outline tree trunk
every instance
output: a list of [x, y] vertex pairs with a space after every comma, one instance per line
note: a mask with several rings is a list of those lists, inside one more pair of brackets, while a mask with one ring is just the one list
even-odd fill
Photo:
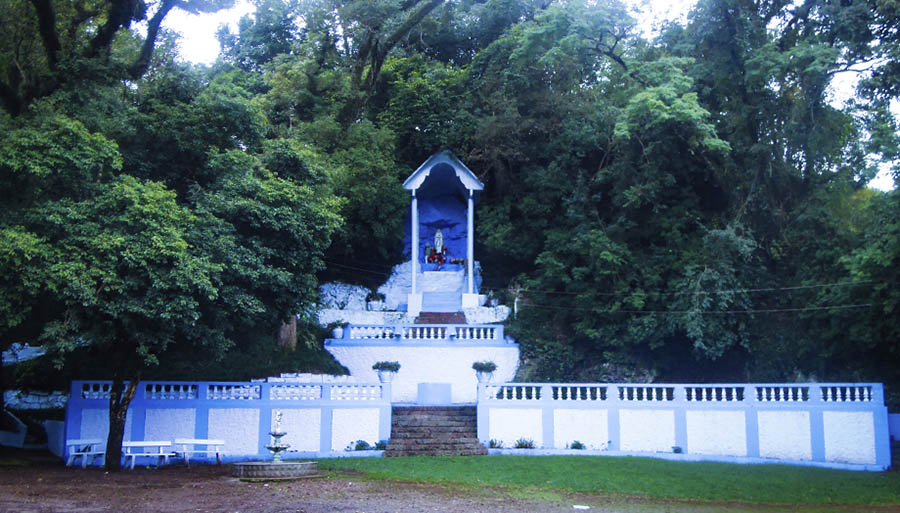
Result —
[[110, 392], [109, 413], [109, 430], [107, 442], [105, 468], [109, 471], [120, 471], [122, 467], [122, 447], [128, 407], [135, 394], [140, 378], [140, 370], [136, 371], [129, 381], [127, 387], [123, 390], [124, 381], [122, 371], [115, 370], [112, 385]]
[[296, 315], [291, 315], [290, 319], [280, 327], [278, 339], [280, 347], [285, 350], [294, 351], [297, 346], [297, 322]]

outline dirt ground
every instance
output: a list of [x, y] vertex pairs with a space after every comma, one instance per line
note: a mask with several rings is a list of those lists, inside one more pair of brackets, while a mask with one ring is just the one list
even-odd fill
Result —
[[531, 489], [473, 487], [376, 481], [357, 474], [325, 473], [310, 479], [262, 483], [246, 483], [231, 477], [228, 465], [186, 466], [173, 465], [159, 469], [139, 468], [110, 475], [101, 469], [68, 468], [47, 453], [25, 453], [5, 450], [0, 453], [0, 512], [21, 513], [217, 512], [238, 513], [314, 513], [337, 512], [394, 513], [445, 512], [449, 513], [476, 512], [568, 512], [584, 510], [605, 513], [712, 513], [813, 512], [836, 511], [845, 512], [900, 511], [900, 508], [834, 508], [775, 505], [759, 506], [729, 503], [699, 503], [687, 501], [663, 501], [637, 497], [563, 494]]

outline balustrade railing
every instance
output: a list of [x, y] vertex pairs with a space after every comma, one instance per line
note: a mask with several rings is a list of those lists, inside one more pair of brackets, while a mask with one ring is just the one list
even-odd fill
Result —
[[675, 387], [663, 385], [618, 385], [618, 396], [620, 401], [629, 402], [664, 402], [673, 401], [675, 397], [674, 393]]
[[792, 404], [817, 402], [832, 403], [861, 403], [884, 402], [880, 385], [872, 384], [699, 384], [636, 384], [504, 383], [483, 385], [483, 391], [479, 399], [491, 401], [542, 401], [565, 402], [570, 401], [640, 403], [648, 404], [682, 402], [726, 405], [740, 403]]
[[821, 400], [825, 402], [873, 402], [872, 391], [872, 386], [868, 385], [824, 385], [820, 387], [821, 393]]
[[418, 324], [401, 324], [399, 325], [350, 325], [344, 331], [344, 339], [361, 340], [392, 340], [415, 341], [504, 341], [503, 325]]
[[347, 384], [338, 386], [331, 386], [330, 391], [330, 399], [340, 401], [374, 401], [382, 399], [382, 390], [381, 385]]
[[742, 402], [744, 399], [744, 386], [717, 385], [707, 386], [690, 386], [685, 386], [686, 400], [690, 402]]
[[[390, 400], [385, 394], [385, 385], [380, 383], [269, 383], [261, 382], [215, 383], [141, 382], [139, 387], [144, 393], [135, 395], [137, 400], [170, 401], [260, 401], [264, 400], [308, 402], [321, 401], [373, 401]], [[108, 400], [112, 384], [108, 382], [85, 382], [77, 381], [72, 383], [72, 397], [85, 400]]]
[[275, 400], [298, 401], [307, 401], [318, 400], [322, 398], [322, 385], [310, 385], [280, 384], [278, 385], [273, 385], [270, 390], [270, 399]]
[[198, 398], [198, 389], [196, 384], [162, 384], [152, 383], [146, 384], [144, 388], [145, 398], [157, 400], [194, 399]]

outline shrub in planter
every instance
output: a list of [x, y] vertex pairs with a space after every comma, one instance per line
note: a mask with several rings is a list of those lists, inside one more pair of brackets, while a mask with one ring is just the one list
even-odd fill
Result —
[[491, 373], [496, 370], [497, 366], [494, 362], [490, 361], [483, 361], [479, 362], [474, 362], [471, 367], [477, 372]]
[[569, 446], [570, 449], [578, 450], [582, 450], [586, 449], [586, 445], [581, 442], [577, 440], [574, 440]]
[[372, 368], [377, 371], [378, 375], [379, 381], [383, 383], [390, 383], [393, 379], [394, 374], [401, 368], [399, 362], [393, 361], [380, 361], [375, 363]]
[[401, 366], [398, 361], [380, 361], [373, 364], [372, 368], [377, 371], [398, 372]]
[[521, 449], [535, 449], [535, 445], [532, 439], [523, 438], [519, 438], [514, 444], [514, 448]]

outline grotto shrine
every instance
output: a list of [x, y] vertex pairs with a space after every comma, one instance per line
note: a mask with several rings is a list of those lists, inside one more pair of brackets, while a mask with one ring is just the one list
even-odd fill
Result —
[[502, 323], [511, 313], [506, 305], [488, 304], [486, 295], [480, 293], [481, 273], [474, 251], [474, 230], [475, 208], [484, 186], [474, 173], [451, 153], [445, 151], [432, 156], [407, 178], [403, 185], [410, 194], [410, 211], [405, 226], [404, 253], [410, 260], [394, 267], [390, 276], [376, 291], [339, 283], [325, 284], [320, 289], [322, 305], [318, 318], [322, 325], [339, 325], [324, 347], [349, 371], [354, 381], [373, 381], [377, 376], [372, 364], [382, 361], [397, 361], [401, 367], [392, 380], [393, 402], [426, 404], [475, 403], [477, 380], [472, 364], [477, 361], [491, 361], [498, 365], [493, 377], [498, 381], [511, 381], [515, 373], [519, 357], [518, 344], [504, 335]]

